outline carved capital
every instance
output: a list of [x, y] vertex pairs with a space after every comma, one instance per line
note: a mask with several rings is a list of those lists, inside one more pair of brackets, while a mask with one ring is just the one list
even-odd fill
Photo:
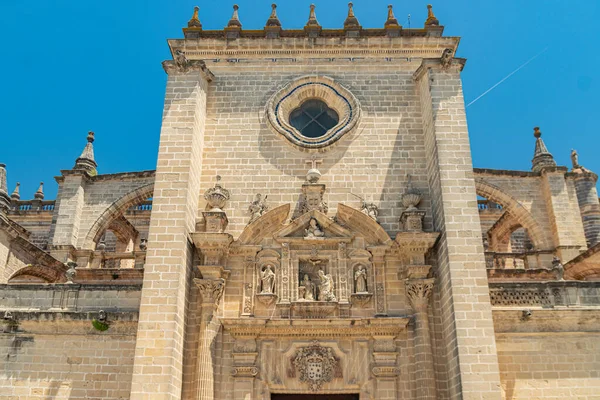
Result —
[[434, 279], [410, 279], [405, 282], [406, 286], [406, 293], [409, 300], [413, 308], [417, 311], [421, 311], [426, 310], [434, 287]]
[[200, 292], [201, 300], [203, 304], [208, 304], [217, 305], [223, 293], [225, 283], [225, 279], [218, 279], [214, 280], [210, 279], [194, 279], [194, 282], [198, 288]]

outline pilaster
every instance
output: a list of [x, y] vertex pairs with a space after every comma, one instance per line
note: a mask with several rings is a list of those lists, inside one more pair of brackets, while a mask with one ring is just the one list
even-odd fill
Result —
[[208, 86], [213, 77], [202, 61], [189, 62], [182, 53], [177, 55], [176, 60], [163, 62], [168, 78], [155, 183], [153, 207], [150, 224], [134, 364], [131, 394], [131, 400], [147, 399], [166, 400], [181, 398], [185, 319], [187, 314], [195, 249], [188, 237], [194, 231], [200, 195], [200, 178]]
[[449, 57], [441, 59], [425, 59], [414, 76], [421, 105], [427, 158], [428, 177], [432, 202], [434, 230], [442, 233], [435, 248], [437, 256], [436, 272], [440, 297], [440, 327], [444, 350], [440, 357], [447, 372], [448, 397], [452, 399], [502, 399], [497, 354], [483, 249], [480, 234], [480, 227], [465, 111], [460, 74], [465, 60]]

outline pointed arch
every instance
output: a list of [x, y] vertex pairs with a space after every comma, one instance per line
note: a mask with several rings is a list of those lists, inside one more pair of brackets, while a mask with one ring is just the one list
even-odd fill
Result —
[[477, 195], [484, 197], [502, 206], [505, 211], [516, 219], [521, 226], [526, 229], [534, 245], [537, 250], [548, 250], [552, 248], [547, 236], [533, 216], [520, 202], [500, 188], [487, 182], [482, 178], [475, 178], [475, 185]]
[[88, 233], [83, 244], [83, 249], [90, 250], [94, 250], [94, 245], [99, 239], [102, 234], [110, 225], [113, 221], [123, 215], [129, 208], [146, 200], [153, 195], [154, 189], [154, 183], [151, 183], [134, 190], [128, 193], [108, 206], [93, 224]]

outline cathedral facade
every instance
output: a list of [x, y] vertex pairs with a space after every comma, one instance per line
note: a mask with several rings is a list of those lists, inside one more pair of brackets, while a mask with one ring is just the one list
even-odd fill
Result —
[[102, 175], [94, 157], [94, 132], [72, 168], [59, 171], [57, 200], [45, 200], [42, 184], [32, 200], [22, 199], [18, 184], [10, 195], [6, 165], [0, 164], [0, 366], [0, 399], [203, 399], [285, 400], [506, 399], [600, 399], [600, 205], [596, 189], [597, 175], [581, 165], [574, 150], [571, 169], [557, 165], [543, 141], [540, 128], [533, 129], [531, 171], [473, 169], [460, 74], [467, 60], [455, 57], [460, 38], [446, 36], [430, 5], [423, 28], [404, 29], [395, 18], [391, 5], [383, 29], [362, 28], [351, 4], [342, 29], [323, 29], [312, 6], [304, 30], [283, 30], [274, 5], [263, 30], [243, 30], [237, 6], [223, 31], [203, 30], [197, 7], [181, 38], [168, 41], [173, 58], [163, 63], [168, 79], [156, 170]]

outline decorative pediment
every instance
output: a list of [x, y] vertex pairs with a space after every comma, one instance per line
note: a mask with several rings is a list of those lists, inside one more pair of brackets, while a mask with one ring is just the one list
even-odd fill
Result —
[[274, 234], [275, 238], [280, 241], [285, 239], [297, 240], [320, 241], [333, 239], [337, 241], [344, 241], [348, 242], [352, 240], [353, 236], [352, 232], [338, 224], [324, 214], [316, 210], [313, 210], [304, 214], [293, 221], [278, 232]]
[[393, 241], [385, 231], [375, 220], [364, 213], [358, 210], [340, 203], [337, 209], [336, 219], [340, 224], [361, 236], [364, 237], [369, 245], [392, 245]]
[[273, 209], [265, 213], [254, 221], [248, 224], [240, 236], [237, 242], [240, 245], [259, 245], [265, 237], [270, 236], [275, 232], [281, 230], [290, 212], [290, 204], [284, 204]]

